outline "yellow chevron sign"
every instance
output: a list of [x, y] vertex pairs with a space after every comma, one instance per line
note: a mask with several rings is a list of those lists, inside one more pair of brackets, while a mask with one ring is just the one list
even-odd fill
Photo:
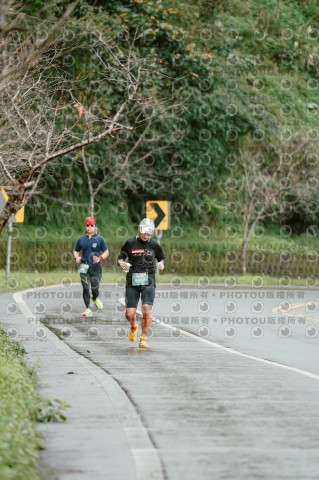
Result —
[[[15, 215], [11, 215], [10, 219], [9, 217], [9, 222], [23, 223], [24, 221], [24, 207], [22, 207]], [[9, 198], [5, 190], [5, 188], [11, 188], [9, 187], [2, 187], [1, 189], [0, 202], [0, 214], [3, 209]]]
[[170, 227], [170, 201], [161, 201], [155, 200], [153, 201], [146, 201], [146, 218], [151, 218], [154, 222], [156, 230], [168, 230]]

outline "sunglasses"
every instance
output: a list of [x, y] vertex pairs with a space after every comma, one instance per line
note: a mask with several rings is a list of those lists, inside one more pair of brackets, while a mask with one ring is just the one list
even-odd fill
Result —
[[92, 224], [85, 224], [85, 226], [93, 227], [96, 225]]

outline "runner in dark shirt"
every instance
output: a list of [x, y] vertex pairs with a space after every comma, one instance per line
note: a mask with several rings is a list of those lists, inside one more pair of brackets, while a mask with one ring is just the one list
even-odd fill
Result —
[[[160, 271], [164, 270], [165, 260], [164, 254], [160, 245], [150, 237], [154, 232], [154, 222], [149, 219], [143, 219], [138, 227], [139, 233], [136, 237], [132, 237], [125, 242], [118, 257], [118, 264], [123, 270], [127, 272], [125, 297], [126, 301], [126, 318], [131, 324], [131, 329], [128, 336], [129, 340], [134, 342], [137, 337], [137, 332], [138, 324], [136, 320], [136, 311], [138, 302], [141, 296], [143, 317], [142, 320], [142, 333], [139, 346], [142, 348], [147, 348], [146, 338], [151, 322], [151, 315], [155, 294], [156, 283], [155, 279], [154, 260], [158, 260], [158, 267]], [[128, 258], [128, 262], [124, 261]]]
[[[81, 264], [78, 270], [80, 274], [83, 291], [83, 299], [86, 305], [86, 309], [81, 316], [92, 316], [92, 311], [90, 307], [90, 285], [92, 292], [92, 299], [98, 309], [102, 309], [103, 305], [99, 297], [99, 288], [102, 272], [100, 261], [105, 259], [110, 254], [104, 238], [96, 234], [96, 219], [93, 217], [87, 217], [84, 222], [86, 230], [86, 234], [82, 235], [77, 241], [73, 253], [74, 257], [77, 264]], [[82, 252], [82, 256], [78, 255], [81, 250]]]

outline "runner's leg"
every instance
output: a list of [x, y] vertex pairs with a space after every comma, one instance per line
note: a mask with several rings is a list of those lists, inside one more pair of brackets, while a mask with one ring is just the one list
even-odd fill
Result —
[[88, 308], [90, 307], [90, 277], [89, 273], [81, 273], [80, 276], [83, 289], [83, 299], [87, 309]]
[[102, 270], [100, 265], [98, 264], [97, 266], [91, 267], [90, 266], [91, 284], [92, 295], [93, 301], [100, 296], [99, 295], [99, 288], [102, 275]]
[[126, 317], [133, 327], [137, 325], [136, 318], [136, 312], [137, 306], [140, 296], [140, 292], [137, 288], [131, 287], [126, 287], [125, 302], [126, 300]]
[[142, 336], [146, 338], [151, 324], [152, 310], [152, 305], [147, 304], [143, 304], [145, 305], [142, 305], [142, 311], [143, 315], [142, 322]]
[[143, 316], [142, 321], [142, 336], [146, 338], [147, 335], [151, 324], [152, 312], [155, 295], [155, 287], [153, 286], [148, 286], [143, 289], [141, 293], [142, 299], [142, 312]]

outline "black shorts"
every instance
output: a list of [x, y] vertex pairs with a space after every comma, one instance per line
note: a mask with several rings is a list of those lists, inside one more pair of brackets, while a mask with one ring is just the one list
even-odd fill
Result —
[[140, 286], [134, 287], [126, 286], [126, 295], [125, 293], [126, 308], [137, 308], [138, 303], [141, 296], [142, 301], [142, 305], [146, 304], [153, 305], [155, 296], [155, 287], [151, 285], [152, 286]]

